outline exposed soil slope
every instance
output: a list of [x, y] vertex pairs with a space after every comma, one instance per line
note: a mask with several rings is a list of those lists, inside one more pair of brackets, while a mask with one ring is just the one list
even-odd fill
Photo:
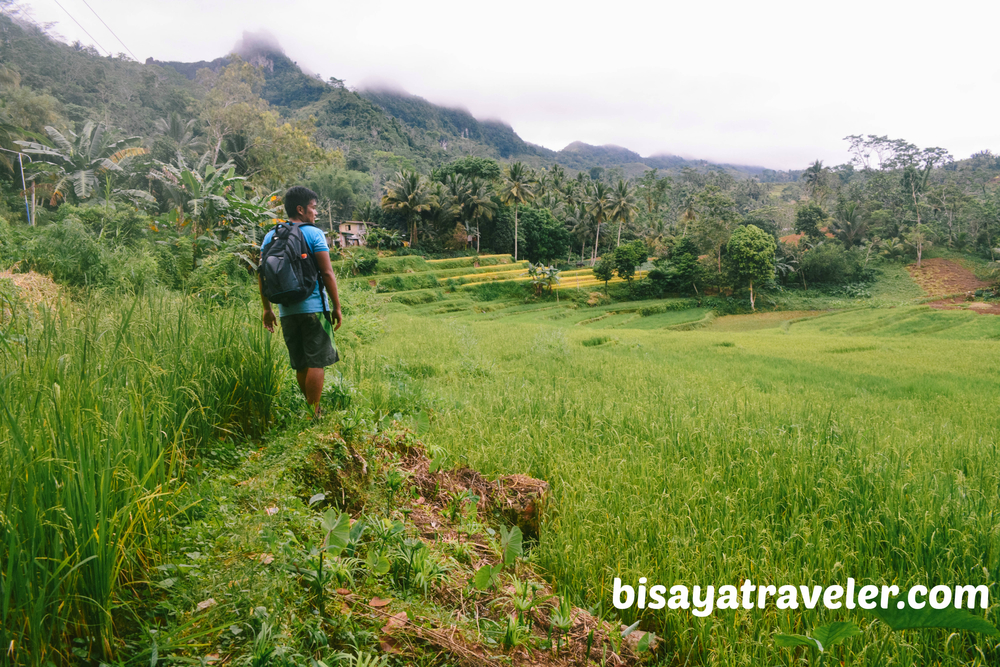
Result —
[[912, 263], [907, 269], [914, 281], [930, 296], [947, 296], [949, 297], [927, 304], [936, 309], [966, 309], [985, 314], [1000, 314], [1000, 305], [973, 301], [973, 295], [976, 290], [987, 288], [990, 284], [977, 278], [970, 270], [951, 260], [939, 258], [923, 260], [921, 268]]

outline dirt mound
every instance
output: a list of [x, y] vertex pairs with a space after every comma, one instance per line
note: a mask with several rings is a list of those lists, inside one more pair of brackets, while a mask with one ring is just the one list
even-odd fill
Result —
[[963, 294], [988, 287], [990, 283], [977, 279], [973, 272], [954, 261], [940, 258], [923, 260], [921, 268], [913, 264], [906, 267], [914, 281], [930, 296], [941, 296]]
[[51, 306], [57, 302], [61, 294], [61, 289], [50, 277], [30, 271], [26, 273], [13, 273], [9, 271], [0, 271], [0, 280], [10, 280], [16, 288], [21, 299], [30, 306], [36, 306], [42, 303]]
[[949, 296], [927, 304], [932, 308], [942, 310], [970, 310], [983, 314], [1000, 315], [1000, 305], [974, 301], [974, 291], [990, 287], [990, 283], [976, 278], [972, 271], [953, 261], [940, 258], [923, 260], [920, 268], [913, 264], [907, 266], [907, 270], [916, 283], [930, 296]]

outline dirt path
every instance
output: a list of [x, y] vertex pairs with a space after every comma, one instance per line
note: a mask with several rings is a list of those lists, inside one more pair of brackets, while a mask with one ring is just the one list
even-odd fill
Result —
[[976, 290], [990, 288], [990, 283], [977, 279], [973, 272], [954, 261], [940, 258], [923, 260], [920, 268], [914, 264], [908, 265], [907, 269], [914, 281], [930, 296], [961, 295], [949, 297], [927, 304], [936, 309], [954, 309], [971, 310], [984, 314], [1000, 314], [1000, 305], [988, 303], [971, 301]]

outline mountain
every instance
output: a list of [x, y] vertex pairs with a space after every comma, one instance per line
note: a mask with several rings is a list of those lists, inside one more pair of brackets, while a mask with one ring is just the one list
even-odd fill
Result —
[[[400, 168], [416, 168], [425, 173], [456, 158], [469, 154], [505, 160], [521, 160], [537, 168], [559, 163], [571, 171], [618, 168], [630, 178], [653, 168], [665, 171], [723, 169], [737, 177], [758, 176], [773, 180], [761, 167], [722, 165], [670, 155], [643, 156], [620, 146], [593, 146], [576, 141], [558, 152], [524, 141], [507, 122], [475, 118], [468, 110], [438, 105], [402, 91], [381, 89], [349, 90], [337, 79], [323, 81], [286, 56], [272, 36], [246, 34], [233, 51], [263, 71], [265, 83], [260, 95], [286, 118], [313, 119], [319, 143], [344, 151], [349, 168], [384, 175]], [[0, 60], [14, 65], [25, 83], [38, 90], [48, 90], [63, 106], [63, 113], [75, 122], [98, 115], [131, 134], [151, 135], [154, 121], [174, 111], [192, 115], [201, 92], [193, 82], [202, 67], [218, 71], [230, 62], [229, 56], [198, 62], [159, 61], [151, 58], [144, 63], [100, 57], [92, 48], [64, 44], [52, 39], [41, 28], [0, 15]]]

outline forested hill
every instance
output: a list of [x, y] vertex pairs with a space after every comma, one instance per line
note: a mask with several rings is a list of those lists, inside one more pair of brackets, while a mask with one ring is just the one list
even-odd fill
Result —
[[[312, 119], [318, 144], [343, 150], [349, 169], [388, 175], [400, 167], [416, 168], [425, 173], [460, 156], [472, 154], [506, 160], [521, 160], [536, 168], [560, 164], [573, 171], [620, 169], [624, 176], [636, 177], [652, 167], [671, 173], [685, 168], [722, 170], [737, 178], [756, 176], [762, 181], [789, 180], [787, 173], [735, 165], [720, 165], [668, 155], [645, 157], [625, 148], [574, 143], [557, 152], [525, 141], [503, 121], [477, 119], [466, 110], [438, 105], [405, 92], [381, 90], [351, 91], [338, 78], [325, 81], [308, 74], [275, 46], [245, 40], [238, 55], [262, 71], [265, 83], [259, 95], [286, 119]], [[62, 116], [77, 122], [96, 118], [131, 135], [150, 135], [156, 120], [175, 112], [189, 118], [206, 88], [197, 81], [199, 70], [219, 72], [231, 61], [229, 56], [199, 62], [168, 62], [151, 59], [141, 64], [122, 57], [103, 58], [93, 48], [54, 41], [39, 27], [1, 15], [0, 20], [0, 59], [19, 73], [23, 84], [48, 94]], [[41, 133], [42, 120], [34, 130]]]
[[[782, 180], [779, 174], [760, 167], [711, 163], [704, 160], [691, 160], [672, 155], [642, 156], [628, 149], [616, 146], [594, 146], [576, 141], [559, 152], [524, 141], [508, 124], [498, 120], [480, 120], [464, 109], [439, 105], [399, 90], [368, 89], [357, 92], [347, 90], [337, 78], [326, 82], [304, 73], [297, 63], [272, 48], [244, 50], [239, 54], [253, 64], [262, 67], [266, 81], [261, 97], [288, 113], [314, 116], [322, 136], [348, 150], [356, 146], [356, 167], [367, 168], [371, 159], [384, 160], [388, 153], [426, 168], [466, 154], [521, 160], [539, 168], [557, 163], [575, 171], [585, 171], [595, 168], [621, 168], [627, 176], [637, 176], [651, 168], [675, 172], [686, 167], [698, 170], [721, 169], [738, 178], [752, 176], [768, 180]], [[191, 63], [146, 60], [148, 64], [172, 68], [192, 80], [203, 66], [217, 71], [228, 63], [228, 57]]]

